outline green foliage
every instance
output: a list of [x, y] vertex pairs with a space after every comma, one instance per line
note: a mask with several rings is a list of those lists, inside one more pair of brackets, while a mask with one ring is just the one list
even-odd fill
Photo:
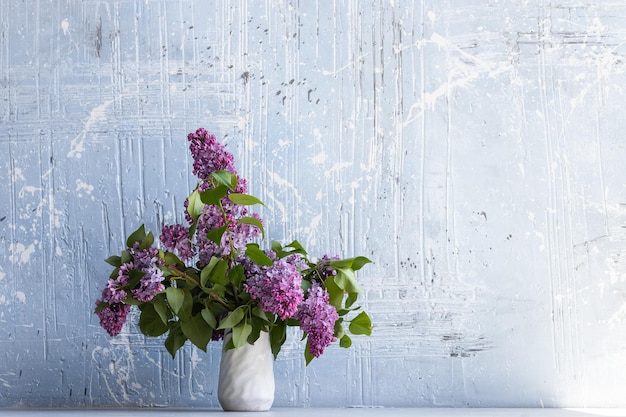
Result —
[[221, 243], [222, 237], [226, 231], [227, 230], [227, 226], [222, 226], [224, 227], [217, 228], [210, 230], [207, 234], [207, 238], [218, 245], [222, 244]]
[[204, 203], [202, 201], [199, 193], [196, 188], [189, 196], [188, 199], [188, 204], [187, 211], [190, 216], [194, 222], [196, 221], [204, 207]]
[[236, 193], [231, 193], [230, 195], [229, 193], [229, 198], [233, 203], [241, 205], [255, 205], [257, 204], [264, 205], [262, 201], [252, 195]]
[[187, 340], [187, 337], [183, 333], [179, 322], [170, 322], [169, 333], [164, 343], [166, 348], [173, 358], [175, 357], [176, 353], [184, 344]]
[[234, 190], [237, 186], [238, 180], [237, 182], [237, 177], [235, 174], [231, 174], [229, 171], [221, 170], [211, 173], [211, 177], [217, 184], [225, 186], [230, 190]]
[[206, 351], [207, 346], [213, 334], [213, 329], [205, 320], [203, 314], [197, 314], [189, 319], [180, 321], [181, 328], [184, 335], [196, 346], [202, 350]]
[[351, 320], [349, 327], [350, 333], [357, 335], [365, 335], [370, 336], [372, 332], [372, 323], [370, 317], [364, 312], [360, 312], [355, 318]]
[[244, 306], [240, 306], [233, 311], [221, 321], [217, 330], [226, 329], [232, 328], [239, 324], [243, 319], [245, 314], [244, 310]]
[[[277, 357], [287, 338], [287, 327], [301, 325], [294, 317], [282, 320], [273, 313], [263, 310], [259, 301], [246, 292], [246, 271], [240, 263], [242, 256], [262, 268], [272, 267], [275, 259], [284, 259], [292, 255], [299, 255], [303, 265], [300, 272], [302, 279], [301, 286], [305, 296], [315, 282], [323, 286], [329, 296], [329, 302], [336, 310], [339, 317], [334, 326], [334, 334], [341, 347], [348, 348], [354, 343], [349, 335], [371, 335], [373, 327], [371, 319], [357, 303], [364, 292], [357, 282], [356, 272], [371, 261], [363, 256], [327, 261], [323, 264], [310, 257], [298, 239], [284, 245], [276, 241], [271, 242], [271, 256], [257, 243], [249, 243], [242, 249], [234, 238], [234, 220], [237, 225], [248, 225], [258, 229], [265, 239], [265, 229], [262, 221], [254, 215], [235, 214], [225, 211], [234, 204], [244, 206], [265, 205], [255, 196], [235, 192], [238, 185], [238, 175], [222, 169], [202, 179], [207, 189], [200, 193], [197, 186], [188, 197], [187, 213], [191, 219], [188, 238], [195, 243], [200, 235], [219, 246], [224, 246], [224, 255], [213, 256], [205, 266], [197, 258], [185, 263], [175, 253], [165, 250], [158, 250], [158, 256], [162, 262], [157, 263], [163, 274], [164, 289], [147, 302], [142, 302], [135, 298], [132, 290], [139, 287], [146, 272], [136, 269], [126, 270], [133, 261], [135, 250], [152, 249], [156, 239], [142, 224], [126, 238], [126, 248], [118, 255], [110, 256], [105, 261], [114, 268], [109, 278], [116, 280], [122, 271], [129, 276], [120, 289], [127, 293], [122, 303], [138, 306], [140, 313], [138, 325], [144, 335], [154, 337], [166, 335], [164, 343], [167, 350], [172, 356], [188, 341], [205, 352], [215, 332], [227, 332], [229, 336], [224, 348], [237, 348], [256, 341], [262, 332], [268, 332], [273, 356]], [[213, 229], [199, 230], [198, 223], [207, 206], [223, 216]], [[309, 351], [309, 334], [303, 333], [302, 339], [307, 342], [304, 354], [307, 366], [315, 357]], [[97, 314], [110, 305], [103, 301], [96, 306]], [[327, 268], [335, 269], [336, 275], [325, 276], [323, 272]]]
[[145, 226], [142, 224], [137, 230], [130, 234], [128, 238], [127, 237], [126, 245], [127, 247], [131, 247], [137, 242], [141, 243], [146, 237]]
[[209, 189], [200, 194], [200, 198], [201, 202], [205, 204], [216, 205], [221, 205], [221, 199], [227, 195], [228, 191], [228, 187], [224, 185], [218, 185], [217, 187]]
[[145, 303], [139, 306], [141, 313], [139, 321], [139, 328], [145, 335], [157, 337], [167, 332], [168, 328], [167, 323], [164, 323], [154, 307], [154, 305], [150, 303]]
[[248, 257], [254, 262], [259, 265], [268, 266], [272, 266], [273, 262], [257, 244], [248, 244], [245, 252]]

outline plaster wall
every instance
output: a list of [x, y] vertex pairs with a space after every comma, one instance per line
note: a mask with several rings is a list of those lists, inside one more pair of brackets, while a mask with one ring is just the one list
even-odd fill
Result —
[[211, 345], [207, 354], [187, 345], [173, 361], [157, 339], [145, 339], [130, 319], [121, 336], [112, 339], [100, 328], [92, 307], [110, 271], [103, 259], [120, 250], [125, 236], [142, 222], [156, 232], [163, 223], [182, 221], [183, 201], [194, 185], [185, 134], [202, 126], [216, 133], [236, 157], [241, 174], [250, 180], [250, 192], [263, 200], [268, 237], [286, 242], [297, 237], [313, 254], [366, 255], [374, 261], [359, 276], [376, 330], [370, 338], [355, 338], [352, 350], [333, 347], [306, 368], [297, 337], [290, 338], [276, 364], [276, 406], [351, 406], [626, 407], [626, 214], [624, 86], [626, 82], [626, 3], [614, 0], [314, 1], [86, 0], [1, 0], [0, 11], [0, 407], [53, 406], [139, 406], [218, 407], [216, 392], [220, 344]]

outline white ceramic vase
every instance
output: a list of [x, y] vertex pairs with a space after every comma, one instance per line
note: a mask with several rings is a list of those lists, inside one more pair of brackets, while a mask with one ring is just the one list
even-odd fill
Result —
[[[253, 345], [247, 344], [237, 349], [223, 350], [220, 365], [218, 388], [218, 399], [224, 411], [268, 411], [273, 403], [275, 386], [273, 368], [273, 359], [268, 332], [261, 332], [259, 339]], [[224, 346], [231, 337], [228, 331], [224, 339]]]

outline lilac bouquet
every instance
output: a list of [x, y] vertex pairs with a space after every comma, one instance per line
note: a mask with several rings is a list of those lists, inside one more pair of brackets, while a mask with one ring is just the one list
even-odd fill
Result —
[[311, 258], [299, 242], [294, 241], [284, 246], [274, 240], [269, 249], [263, 249], [254, 241], [264, 237], [264, 222], [258, 215], [249, 211], [250, 206], [264, 203], [247, 192], [247, 182], [237, 174], [233, 157], [215, 137], [203, 128], [187, 135], [194, 163], [193, 172], [200, 180], [185, 202], [185, 224], [164, 225], [159, 236], [161, 248], [156, 247], [154, 235], [146, 232], [143, 225], [130, 235], [120, 256], [111, 256], [105, 261], [114, 267], [95, 309], [102, 327], [112, 336], [119, 334], [133, 305], [140, 309], [139, 328], [147, 336], [166, 336], [164, 343], [172, 358], [187, 340], [205, 352], [209, 342], [222, 339], [226, 330], [232, 333], [225, 348], [236, 348], [256, 341], [262, 331], [268, 332], [273, 353], [276, 358], [286, 338], [287, 326], [299, 326], [306, 341], [305, 357], [307, 365], [315, 357], [319, 357], [330, 344], [338, 340], [341, 347], [350, 347], [352, 342], [348, 332], [354, 335], [371, 335], [372, 327], [370, 317], [355, 304], [361, 291], [356, 281], [355, 271], [371, 261], [361, 256], [346, 259], [325, 255], [318, 259]]

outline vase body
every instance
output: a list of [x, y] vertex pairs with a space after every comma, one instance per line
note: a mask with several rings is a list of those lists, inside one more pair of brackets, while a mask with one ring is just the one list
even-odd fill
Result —
[[[218, 387], [218, 399], [224, 411], [266, 411], [270, 409], [273, 403], [275, 386], [273, 368], [273, 359], [268, 332], [261, 332], [259, 338], [253, 345], [247, 344], [237, 349], [223, 350], [220, 365]], [[230, 338], [230, 334], [226, 333], [224, 340], [224, 347]]]

